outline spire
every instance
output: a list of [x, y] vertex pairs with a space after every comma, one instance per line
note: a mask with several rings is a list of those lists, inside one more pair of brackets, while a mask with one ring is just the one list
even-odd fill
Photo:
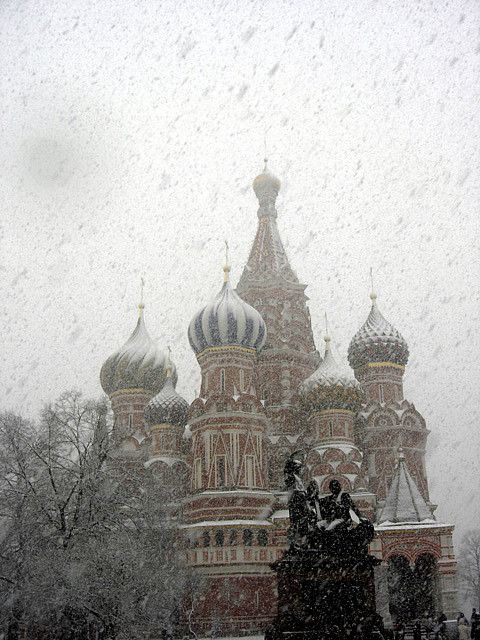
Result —
[[325, 344], [325, 353], [330, 352], [330, 346], [331, 338], [329, 334], [328, 319], [327, 312], [325, 312], [325, 334], [324, 338]]
[[165, 368], [166, 378], [171, 378], [173, 370], [171, 358], [171, 350], [170, 346], [167, 346], [167, 354]]
[[374, 268], [370, 267], [370, 277], [371, 289], [370, 298], [372, 302], [372, 306], [376, 305], [377, 294], [376, 294], [374, 289], [373, 274], [373, 269]]
[[223, 268], [224, 274], [224, 281], [225, 283], [229, 281], [229, 275], [231, 268], [229, 262], [229, 248], [227, 240], [225, 240], [225, 263]]
[[138, 305], [139, 314], [139, 318], [142, 318], [145, 306], [144, 303], [144, 289], [145, 281], [143, 277], [141, 277], [140, 292], [140, 301]]
[[396, 523], [419, 523], [428, 520], [433, 520], [433, 514], [419, 490], [407, 467], [402, 446], [398, 448], [398, 457], [397, 466], [382, 510], [378, 519], [379, 525], [387, 522]]
[[262, 173], [256, 177], [252, 185], [259, 202], [258, 216], [259, 222], [256, 235], [250, 253], [247, 264], [240, 279], [238, 287], [239, 291], [247, 287], [252, 280], [264, 285], [266, 279], [279, 278], [283, 281], [298, 285], [298, 279], [291, 267], [280, 237], [276, 221], [277, 215], [275, 204], [281, 182], [268, 171], [268, 159], [264, 158], [265, 165]]

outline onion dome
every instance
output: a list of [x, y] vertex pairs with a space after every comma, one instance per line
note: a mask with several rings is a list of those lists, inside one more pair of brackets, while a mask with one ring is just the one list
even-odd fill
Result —
[[325, 336], [325, 353], [324, 358], [316, 371], [301, 384], [300, 391], [302, 402], [306, 409], [326, 410], [331, 409], [343, 409], [355, 411], [362, 399], [360, 384], [353, 376], [351, 370], [337, 361], [332, 353], [329, 336]]
[[259, 202], [260, 206], [258, 213], [259, 216], [269, 214], [276, 216], [276, 213], [274, 205], [281, 185], [281, 181], [270, 173], [267, 168], [268, 159], [264, 159], [265, 164], [263, 172], [256, 177], [253, 182], [253, 188]]
[[231, 286], [229, 279], [230, 268], [227, 264], [224, 268], [224, 283], [220, 291], [212, 301], [196, 314], [190, 323], [188, 331], [188, 338], [193, 351], [197, 354], [210, 347], [239, 346], [260, 351], [264, 346], [266, 339], [266, 325], [260, 313], [242, 299]]
[[147, 423], [151, 426], [162, 424], [176, 425], [182, 427], [186, 426], [189, 406], [188, 402], [176, 392], [172, 377], [172, 366], [169, 357], [166, 368], [166, 378], [164, 386], [158, 394], [152, 398], [145, 408], [145, 418]]
[[[160, 349], [150, 336], [146, 328], [143, 315], [144, 304], [140, 303], [139, 308], [139, 318], [135, 329], [125, 344], [105, 361], [100, 372], [100, 379], [103, 390], [109, 395], [117, 391], [125, 389], [142, 389], [157, 393], [162, 389], [166, 378], [165, 369], [167, 358], [166, 353]], [[172, 382], [176, 383], [177, 376], [173, 366]]]
[[352, 368], [357, 369], [369, 363], [391, 363], [399, 365], [406, 365], [409, 354], [408, 345], [398, 330], [385, 319], [377, 307], [376, 294], [372, 292], [370, 296], [373, 304], [367, 320], [351, 340], [348, 351], [348, 359]]

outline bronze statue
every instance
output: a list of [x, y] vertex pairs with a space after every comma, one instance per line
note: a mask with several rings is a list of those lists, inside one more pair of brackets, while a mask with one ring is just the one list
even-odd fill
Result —
[[290, 519], [290, 544], [295, 548], [306, 548], [324, 550], [340, 555], [361, 555], [367, 553], [368, 543], [372, 540], [374, 533], [373, 525], [363, 516], [349, 494], [342, 491], [340, 482], [334, 479], [329, 483], [330, 494], [321, 499], [316, 481], [312, 479], [306, 490], [302, 478], [305, 456], [302, 452], [294, 452], [287, 461], [285, 468], [285, 485], [291, 491], [288, 504]]

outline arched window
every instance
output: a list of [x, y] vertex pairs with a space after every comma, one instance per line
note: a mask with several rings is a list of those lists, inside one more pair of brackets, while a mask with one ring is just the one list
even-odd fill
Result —
[[221, 392], [225, 392], [225, 369], [222, 368], [220, 371], [220, 390]]
[[242, 392], [242, 394], [245, 390], [245, 379], [244, 370], [242, 369], [240, 369], [239, 374], [239, 380], [240, 392]]
[[216, 487], [222, 487], [226, 486], [226, 460], [224, 455], [215, 455], [216, 475]]
[[252, 530], [248, 529], [244, 529], [243, 532], [243, 544], [246, 546], [252, 546], [253, 538], [253, 534]]
[[238, 536], [237, 533], [238, 533], [236, 529], [231, 529], [229, 535], [229, 543], [231, 546], [235, 546], [237, 543]]
[[252, 488], [255, 486], [255, 476], [254, 459], [254, 455], [245, 455], [245, 482], [247, 487]]
[[210, 535], [209, 531], [204, 531], [202, 535], [203, 542], [203, 546], [205, 547], [209, 547], [210, 545]]
[[384, 389], [383, 384], [380, 384], [379, 387], [379, 399], [380, 403], [384, 403]]
[[329, 420], [328, 428], [329, 430], [329, 436], [332, 437], [333, 435], [333, 421], [331, 420]]
[[268, 533], [263, 530], [259, 530], [257, 538], [259, 547], [260, 546], [267, 546], [268, 544]]
[[218, 529], [215, 533], [215, 545], [218, 546], [223, 546], [224, 544], [224, 533], [222, 529]]

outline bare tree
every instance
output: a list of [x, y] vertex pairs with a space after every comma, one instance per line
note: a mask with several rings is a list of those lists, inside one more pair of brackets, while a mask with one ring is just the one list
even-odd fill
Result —
[[185, 569], [179, 564], [178, 531], [168, 522], [166, 507], [169, 501], [164, 489], [141, 463], [126, 465], [113, 455], [105, 401], [95, 402], [84, 399], [79, 392], [68, 392], [45, 409], [37, 426], [14, 414], [0, 414], [0, 624], [10, 628], [10, 637], [15, 638], [19, 626], [28, 626], [30, 638], [85, 638], [92, 624], [104, 639], [141, 637], [146, 629], [159, 629], [171, 626], [185, 581]]
[[478, 610], [480, 607], [480, 530], [474, 530], [469, 532], [463, 537], [460, 549], [459, 558], [459, 572], [466, 598], [469, 597]]

